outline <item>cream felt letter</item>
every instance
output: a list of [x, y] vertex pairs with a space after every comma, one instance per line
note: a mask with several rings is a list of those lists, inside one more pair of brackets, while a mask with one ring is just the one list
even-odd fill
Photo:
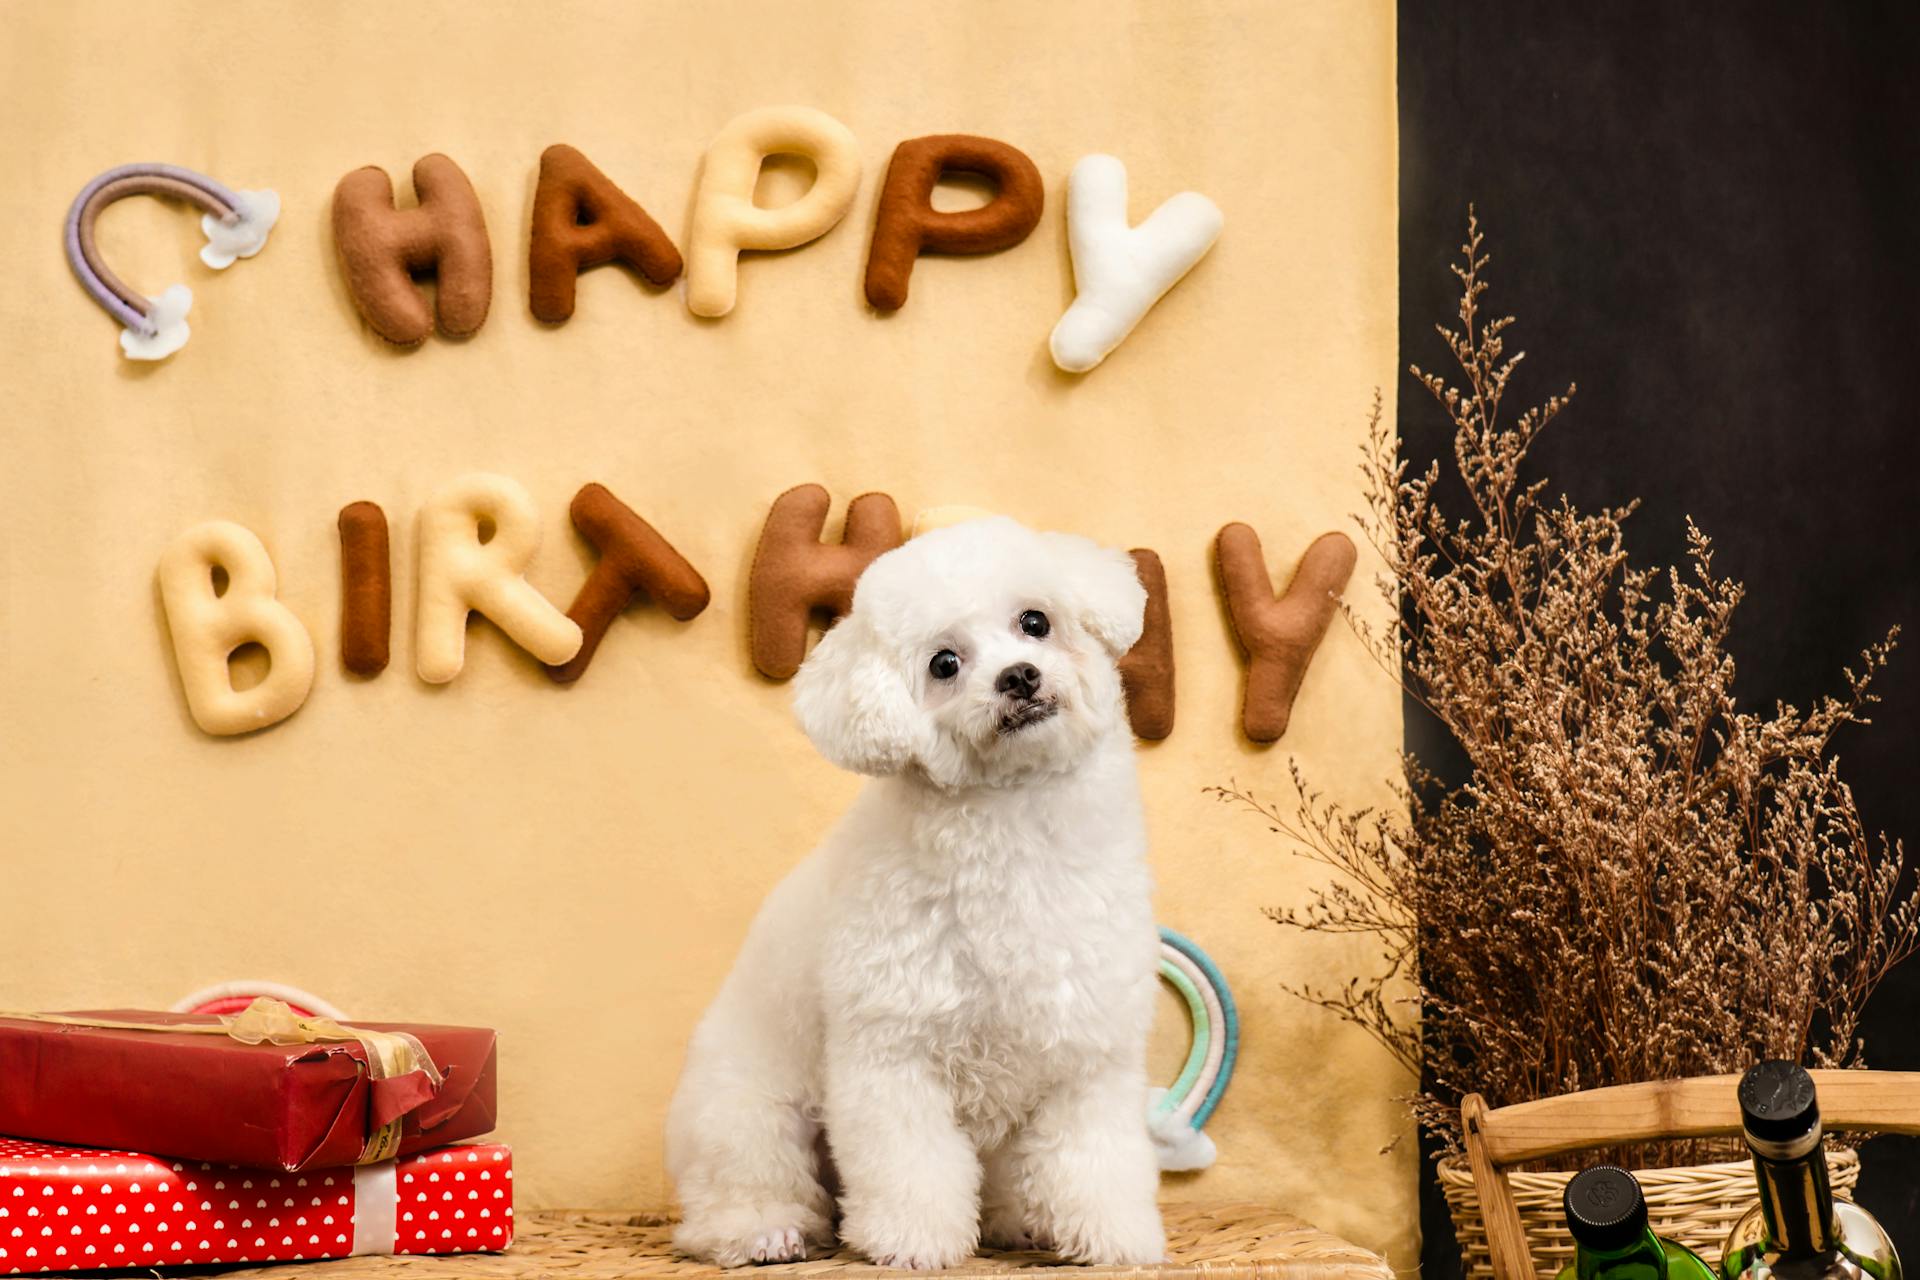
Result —
[[[860, 179], [860, 157], [853, 133], [832, 117], [811, 107], [765, 107], [734, 118], [713, 141], [706, 155], [693, 211], [687, 253], [687, 305], [694, 314], [705, 317], [722, 317], [732, 310], [736, 296], [738, 254], [742, 249], [777, 250], [800, 246], [824, 234], [841, 220], [851, 203]], [[811, 159], [817, 171], [813, 185], [798, 200], [775, 209], [757, 207], [753, 193], [764, 158], [777, 154], [795, 154]]]
[[[306, 628], [276, 597], [276, 572], [264, 547], [254, 534], [236, 523], [219, 521], [200, 524], [181, 534], [161, 557], [158, 574], [164, 610], [191, 716], [203, 731], [215, 735], [240, 734], [276, 723], [298, 711], [310, 691], [315, 665], [314, 645]], [[243, 691], [233, 688], [228, 658], [237, 648], [250, 643], [259, 644], [268, 654], [270, 669], [262, 682]]]
[[503, 476], [474, 472], [443, 487], [426, 502], [419, 515], [419, 574], [416, 625], [416, 665], [419, 676], [428, 683], [445, 683], [458, 675], [463, 666], [467, 615], [478, 610], [544, 664], [567, 663], [582, 645], [580, 627], [547, 600], [521, 576], [538, 549], [540, 537], [534, 503], [521, 485]]
[[1168, 199], [1136, 228], [1127, 222], [1127, 173], [1120, 159], [1096, 153], [1083, 158], [1073, 167], [1068, 184], [1067, 215], [1076, 297], [1051, 334], [1050, 347], [1055, 364], [1069, 372], [1084, 372], [1097, 366], [1129, 334], [1149, 309], [1208, 252], [1222, 228], [1222, 213], [1212, 201], [1195, 192], [1182, 192]]

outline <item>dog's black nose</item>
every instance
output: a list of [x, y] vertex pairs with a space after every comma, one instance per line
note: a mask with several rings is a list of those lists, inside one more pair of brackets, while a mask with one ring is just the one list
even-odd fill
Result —
[[1039, 689], [1042, 674], [1034, 664], [1022, 662], [1007, 667], [997, 677], [995, 689], [1000, 693], [1014, 695], [1027, 700], [1033, 700]]

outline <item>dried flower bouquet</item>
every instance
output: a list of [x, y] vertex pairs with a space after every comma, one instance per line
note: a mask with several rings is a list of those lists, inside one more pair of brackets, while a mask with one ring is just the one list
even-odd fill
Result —
[[[1506, 419], [1501, 404], [1523, 353], [1505, 354], [1510, 317], [1486, 317], [1483, 233], [1470, 215], [1456, 327], [1441, 326], [1458, 380], [1411, 370], [1446, 413], [1468, 509], [1442, 511], [1439, 465], [1411, 477], [1376, 399], [1363, 465], [1369, 509], [1358, 521], [1386, 565], [1377, 585], [1400, 619], [1385, 636], [1347, 615], [1376, 658], [1447, 732], [1465, 761], [1450, 780], [1405, 757], [1400, 813], [1349, 811], [1326, 799], [1294, 768], [1296, 796], [1280, 804], [1239, 785], [1212, 789], [1223, 801], [1255, 812], [1297, 851], [1337, 872], [1303, 907], [1269, 912], [1289, 929], [1378, 937], [1384, 965], [1337, 988], [1296, 992], [1372, 1034], [1423, 1080], [1414, 1108], [1445, 1153], [1459, 1154], [1458, 1103], [1478, 1091], [1492, 1107], [1599, 1086], [1738, 1070], [1765, 1056], [1830, 1067], [1860, 1065], [1859, 1013], [1880, 979], [1917, 947], [1916, 896], [1901, 880], [1903, 848], [1867, 832], [1831, 749], [1839, 727], [1866, 722], [1871, 679], [1888, 661], [1898, 630], [1867, 650], [1842, 695], [1762, 713], [1738, 706], [1728, 639], [1743, 588], [1714, 572], [1710, 540], [1690, 525], [1688, 564], [1662, 572], [1631, 564], [1622, 529], [1635, 504], [1585, 514], [1523, 474], [1531, 445], [1568, 405], [1575, 388]], [[1636, 1153], [1645, 1164], [1685, 1164], [1713, 1156], [1699, 1143]]]

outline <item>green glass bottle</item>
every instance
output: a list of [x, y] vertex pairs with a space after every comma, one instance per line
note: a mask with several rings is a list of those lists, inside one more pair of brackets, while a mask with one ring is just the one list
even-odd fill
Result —
[[1713, 1268], [1684, 1246], [1657, 1236], [1649, 1229], [1647, 1209], [1640, 1186], [1629, 1172], [1612, 1166], [1600, 1166], [1583, 1171], [1571, 1180], [1562, 1198], [1566, 1221], [1576, 1245], [1575, 1260], [1560, 1272], [1557, 1280], [1718, 1280]]
[[1754, 1067], [1742, 1078], [1738, 1090], [1745, 1140], [1752, 1153], [1758, 1186], [1758, 1201], [1733, 1227], [1724, 1246], [1722, 1271], [1729, 1280], [1901, 1280], [1901, 1265], [1891, 1240], [1870, 1213], [1848, 1202], [1837, 1202], [1831, 1191], [1815, 1087], [1811, 1076], [1796, 1063], [1770, 1060]]

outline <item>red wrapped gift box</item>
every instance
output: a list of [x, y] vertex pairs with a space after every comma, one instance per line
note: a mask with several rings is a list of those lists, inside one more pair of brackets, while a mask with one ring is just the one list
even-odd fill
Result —
[[369, 1254], [445, 1254], [505, 1250], [514, 1236], [511, 1151], [501, 1144], [475, 1144], [443, 1148], [373, 1165], [282, 1173], [0, 1138], [0, 1274], [116, 1267], [156, 1267], [332, 1258]]
[[[369, 1071], [366, 1048], [354, 1041], [286, 1045], [242, 1043], [225, 1035], [125, 1030], [0, 1018], [0, 1133], [54, 1143], [166, 1152], [172, 1157], [297, 1172], [324, 1166], [350, 1166], [367, 1157], [370, 1142], [390, 1121], [400, 1121], [399, 1145], [379, 1154], [404, 1155], [487, 1133], [495, 1126], [495, 1032], [477, 1028], [365, 1023], [354, 1027], [412, 1033], [427, 1050], [443, 1079], [437, 1087], [420, 1071], [375, 1080]], [[70, 1014], [65, 1017], [148, 1023], [218, 1023], [214, 1017], [125, 1010]]]

